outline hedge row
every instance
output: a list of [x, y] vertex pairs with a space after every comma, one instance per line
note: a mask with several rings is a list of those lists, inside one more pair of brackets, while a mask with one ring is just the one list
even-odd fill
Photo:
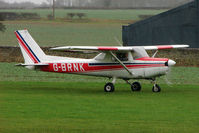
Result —
[[19, 20], [24, 19], [22, 20], [35, 19], [40, 19], [41, 18], [40, 15], [39, 15], [36, 13], [22, 13], [8, 12], [0, 12], [0, 21], [7, 20]]

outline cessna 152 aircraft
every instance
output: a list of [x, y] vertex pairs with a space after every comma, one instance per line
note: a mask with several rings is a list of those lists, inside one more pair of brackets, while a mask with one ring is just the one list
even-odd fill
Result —
[[153, 83], [152, 92], [160, 92], [161, 90], [160, 86], [156, 82], [156, 78], [166, 74], [171, 66], [175, 65], [177, 63], [171, 59], [163, 58], [154, 58], [157, 52], [151, 57], [147, 54], [146, 50], [173, 49], [171, 48], [181, 48], [190, 47], [187, 45], [170, 45], [148, 46], [143, 46], [121, 47], [108, 47], [86, 46], [71, 46], [52, 48], [52, 50], [68, 51], [94, 51], [99, 53], [95, 58], [91, 59], [72, 58], [55, 56], [46, 55], [31, 36], [27, 30], [20, 30], [15, 32], [25, 63], [23, 64], [18, 64], [18, 66], [23, 66], [29, 69], [39, 70], [47, 72], [65, 73], [86, 75], [97, 76], [112, 78], [112, 82], [107, 83], [104, 87], [104, 92], [113, 92], [115, 87], [114, 86], [116, 79], [122, 79], [126, 81], [131, 87], [132, 91], [141, 91], [141, 86], [139, 82], [135, 82], [131, 84], [129, 81], [131, 79], [144, 79], [151, 80]]

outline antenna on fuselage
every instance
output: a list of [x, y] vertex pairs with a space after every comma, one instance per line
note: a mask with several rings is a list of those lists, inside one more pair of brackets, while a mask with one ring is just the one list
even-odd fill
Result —
[[117, 43], [121, 46], [123, 47], [122, 43], [121, 43], [117, 37], [115, 36], [114, 38]]

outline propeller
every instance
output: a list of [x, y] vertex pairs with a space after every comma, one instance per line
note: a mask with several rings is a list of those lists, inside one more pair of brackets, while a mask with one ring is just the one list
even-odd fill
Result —
[[171, 69], [173, 68], [169, 67], [169, 69], [165, 76], [164, 75], [165, 82], [166, 82], [168, 86], [172, 86], [173, 83], [169, 81], [169, 80], [171, 73]]
[[176, 62], [170, 59], [169, 59], [167, 63], [169, 69], [166, 73], [165, 80], [168, 86], [171, 86], [172, 84], [173, 83], [168, 80], [170, 78], [172, 70], [172, 68], [176, 63]]

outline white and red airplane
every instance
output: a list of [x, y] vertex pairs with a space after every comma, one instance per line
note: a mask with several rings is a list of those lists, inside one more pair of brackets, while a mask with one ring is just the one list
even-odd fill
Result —
[[20, 30], [15, 32], [25, 63], [23, 64], [18, 64], [18, 66], [23, 66], [29, 69], [39, 70], [47, 72], [65, 73], [85, 75], [98, 76], [112, 78], [112, 82], [107, 83], [104, 87], [104, 92], [113, 92], [115, 87], [114, 86], [116, 79], [122, 79], [132, 86], [131, 87], [132, 91], [141, 91], [141, 86], [139, 82], [135, 82], [131, 84], [129, 81], [131, 79], [145, 79], [153, 81], [153, 85], [152, 92], [158, 92], [162, 91], [158, 84], [156, 84], [156, 78], [166, 74], [171, 66], [175, 66], [176, 62], [170, 59], [164, 58], [154, 58], [157, 52], [151, 57], [147, 54], [146, 50], [157, 50], [164, 49], [181, 48], [190, 47], [187, 45], [168, 45], [150, 46], [114, 47], [108, 47], [86, 46], [71, 46], [52, 48], [52, 50], [68, 51], [91, 51], [100, 52], [97, 56], [92, 59], [71, 58], [65, 57], [54, 56], [46, 55], [31, 36], [27, 30]]

